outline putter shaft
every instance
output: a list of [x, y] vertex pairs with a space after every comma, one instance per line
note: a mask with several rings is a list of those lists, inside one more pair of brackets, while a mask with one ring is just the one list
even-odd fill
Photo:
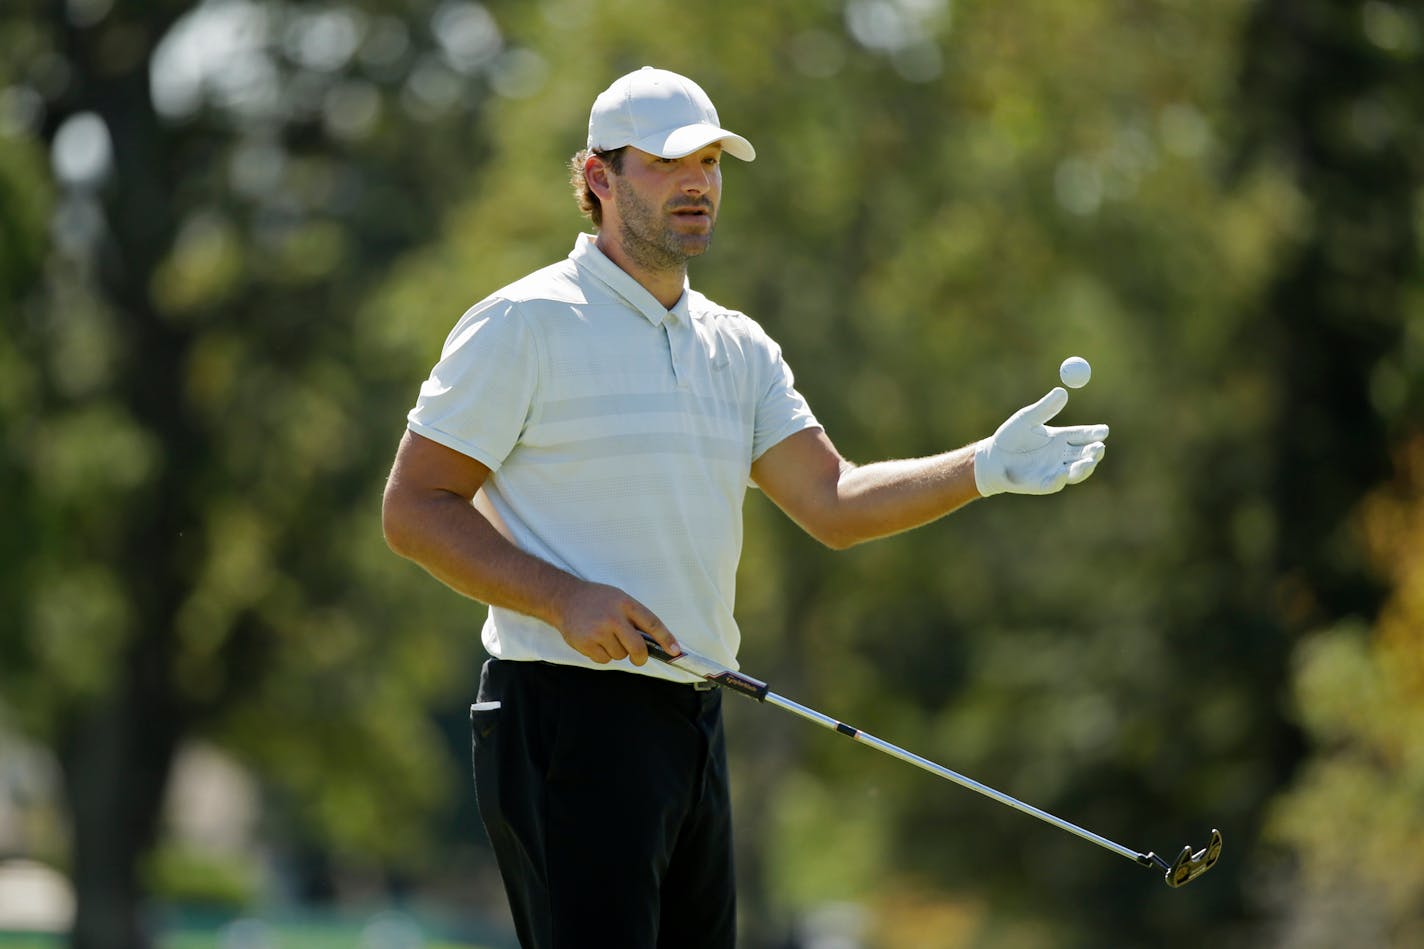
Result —
[[1222, 835], [1214, 828], [1207, 846], [1197, 851], [1186, 845], [1171, 864], [1151, 851], [1143, 853], [1124, 846], [920, 756], [770, 691], [766, 683], [685, 649], [677, 656], [670, 655], [644, 633], [650, 656], [722, 687], [737, 691], [760, 702], [768, 703], [855, 740], [1049, 824], [1147, 868], [1162, 870], [1168, 886], [1180, 887], [1202, 875], [1217, 862], [1222, 846]]
[[[1142, 865], [1152, 866], [1151, 855], [1138, 852], [1110, 840], [902, 748], [772, 692], [767, 692], [764, 701], [874, 748], [884, 753], [1050, 824]], [[1170, 870], [1164, 862], [1162, 869]]]

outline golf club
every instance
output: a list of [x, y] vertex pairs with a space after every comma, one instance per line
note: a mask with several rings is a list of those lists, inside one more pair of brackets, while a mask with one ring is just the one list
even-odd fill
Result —
[[761, 702], [771, 704], [878, 750], [1084, 839], [1147, 868], [1162, 871], [1169, 887], [1180, 887], [1204, 874], [1218, 861], [1223, 842], [1220, 832], [1213, 828], [1208, 844], [1198, 851], [1186, 845], [1171, 863], [1152, 852], [1143, 853], [1126, 847], [971, 779], [922, 757], [770, 691], [767, 683], [723, 666], [704, 656], [684, 650], [677, 656], [671, 656], [644, 633], [650, 655], [669, 665], [691, 673], [719, 686], [741, 693]]

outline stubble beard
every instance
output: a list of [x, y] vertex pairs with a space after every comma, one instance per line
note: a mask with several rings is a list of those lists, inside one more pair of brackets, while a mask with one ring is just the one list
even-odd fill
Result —
[[705, 233], [679, 233], [671, 229], [665, 217], [644, 200], [634, 189], [618, 182], [615, 177], [613, 187], [618, 191], [618, 204], [620, 213], [619, 232], [623, 250], [635, 264], [649, 271], [685, 274], [688, 260], [709, 250], [715, 225]]

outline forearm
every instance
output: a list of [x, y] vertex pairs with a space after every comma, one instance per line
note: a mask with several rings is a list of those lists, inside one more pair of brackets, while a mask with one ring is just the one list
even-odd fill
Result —
[[973, 446], [937, 455], [921, 458], [885, 461], [859, 466], [843, 464], [826, 517], [825, 542], [836, 547], [843, 547], [908, 530], [926, 524], [958, 509], [979, 496], [975, 486]]
[[390, 549], [417, 563], [454, 590], [483, 603], [532, 616], [555, 628], [569, 647], [597, 664], [629, 658], [635, 666], [647, 662], [648, 654], [643, 637], [651, 636], [663, 650], [675, 655], [681, 652], [676, 639], [654, 613], [627, 593], [609, 585], [583, 580], [523, 551], [496, 527], [497, 519], [480, 511], [481, 489], [491, 471], [477, 460], [409, 431], [403, 436], [384, 494], [381, 526]]
[[388, 497], [383, 510], [383, 524], [388, 545], [397, 553], [413, 561], [459, 593], [483, 603], [528, 615], [560, 628], [562, 605], [582, 581], [570, 574], [527, 553], [505, 538], [469, 501], [451, 492], [433, 491], [421, 497]]
[[757, 485], [807, 532], [826, 545], [838, 549], [920, 526], [951, 512], [980, 496], [974, 480], [974, 445], [929, 457], [878, 462], [861, 466], [845, 461], [821, 429], [810, 429], [788, 437], [764, 453], [752, 466], [752, 476]]

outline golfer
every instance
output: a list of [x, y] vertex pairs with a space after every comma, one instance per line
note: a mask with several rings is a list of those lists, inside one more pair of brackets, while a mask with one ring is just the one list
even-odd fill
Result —
[[837, 549], [927, 523], [979, 497], [1000, 492], [1047, 494], [1089, 477], [1103, 453], [1107, 426], [1047, 427], [1068, 398], [1061, 388], [1015, 414], [990, 438], [938, 456], [856, 465], [842, 458], [798, 390], [780, 348], [755, 321], [690, 289], [686, 262], [709, 249], [723, 198], [722, 162], [756, 157], [749, 140], [724, 128], [711, 101], [695, 82], [648, 66], [617, 79], [592, 105], [586, 148], [572, 158], [575, 193], [596, 232], [579, 236], [567, 258], [496, 291], [459, 318], [413, 408], [384, 494], [383, 527], [389, 545], [462, 594], [490, 606], [481, 637], [488, 654], [471, 716], [476, 793], [525, 949], [701, 949], [735, 944], [731, 819], [719, 691], [647, 656], [644, 633], [673, 655], [680, 644], [735, 669], [740, 636], [733, 612], [745, 490], [750, 481], [819, 541]]

